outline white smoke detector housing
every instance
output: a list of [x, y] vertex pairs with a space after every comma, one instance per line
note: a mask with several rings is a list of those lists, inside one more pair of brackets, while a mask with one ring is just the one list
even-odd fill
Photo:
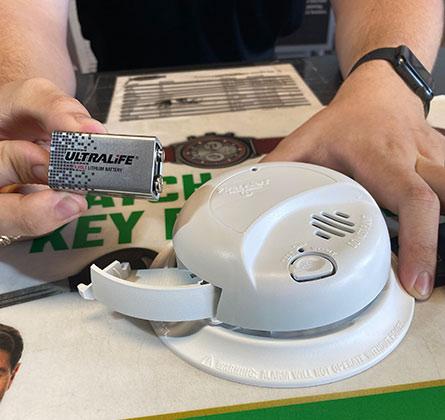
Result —
[[154, 329], [164, 343], [182, 358], [208, 372], [227, 379], [260, 386], [281, 387], [312, 386], [347, 378], [374, 365], [394, 350], [406, 333], [413, 316], [414, 300], [402, 289], [391, 266], [391, 253], [388, 232], [379, 208], [368, 192], [356, 182], [338, 172], [313, 165], [297, 163], [267, 163], [236, 169], [206, 183], [189, 198], [178, 217], [174, 230], [173, 247], [160, 253], [151, 270], [131, 270], [128, 265], [115, 262], [102, 270], [95, 266], [91, 268], [91, 285], [78, 288], [85, 298], [94, 298], [124, 314], [153, 321]]

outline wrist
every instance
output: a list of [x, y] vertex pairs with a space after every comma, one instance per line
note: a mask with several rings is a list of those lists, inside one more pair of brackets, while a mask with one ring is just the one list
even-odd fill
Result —
[[358, 101], [367, 103], [371, 106], [375, 105], [388, 110], [393, 110], [396, 108], [399, 112], [414, 113], [419, 115], [424, 118], [424, 103], [397, 73], [390, 63], [384, 60], [373, 60], [364, 63], [346, 78], [333, 101], [340, 101], [346, 98], [356, 97]]

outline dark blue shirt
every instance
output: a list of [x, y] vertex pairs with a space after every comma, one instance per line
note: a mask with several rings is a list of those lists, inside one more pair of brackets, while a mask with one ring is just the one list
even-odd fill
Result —
[[99, 63], [99, 70], [112, 70], [215, 63], [243, 61], [259, 61], [273, 58], [273, 48], [277, 38], [294, 32], [300, 25], [304, 12], [305, 0], [127, 0], [77, 0], [78, 12], [83, 34], [90, 41]]

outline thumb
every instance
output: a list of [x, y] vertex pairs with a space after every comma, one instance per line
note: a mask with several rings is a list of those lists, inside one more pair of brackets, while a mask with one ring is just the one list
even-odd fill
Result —
[[278, 146], [262, 159], [262, 162], [283, 161], [315, 162], [323, 159], [324, 152], [320, 146], [324, 143], [320, 141], [320, 133], [324, 130], [320, 128], [327, 124], [323, 122], [322, 117], [324, 115], [323, 111], [320, 111], [299, 127], [283, 139]]
[[84, 197], [80, 195], [46, 189], [45, 190], [25, 195], [13, 193], [14, 194], [0, 194], [0, 232], [2, 235], [13, 236], [17, 235], [28, 236], [37, 236], [45, 234], [63, 225], [76, 218], [87, 209], [87, 203]]
[[[41, 147], [33, 143], [25, 141], [0, 141], [0, 188], [12, 184], [43, 183], [47, 183], [47, 176], [49, 156], [48, 152]], [[3, 188], [2, 192], [9, 192]]]
[[310, 162], [311, 158], [307, 145], [309, 140], [307, 136], [303, 136], [299, 129], [296, 130], [280, 142], [275, 149], [261, 159], [261, 162], [290, 161]]
[[106, 129], [100, 122], [92, 118], [84, 106], [77, 100], [69, 96], [48, 80], [41, 78], [36, 78], [23, 81], [16, 81], [3, 86], [0, 91], [0, 114], [2, 114], [4, 136], [11, 138], [17, 138], [31, 140], [50, 140], [51, 131], [77, 131], [105, 133]]

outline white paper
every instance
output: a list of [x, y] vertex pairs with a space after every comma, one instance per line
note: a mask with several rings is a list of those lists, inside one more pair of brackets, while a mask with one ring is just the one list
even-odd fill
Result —
[[434, 97], [431, 103], [430, 110], [428, 117], [428, 122], [434, 127], [445, 128], [445, 95], [440, 95], [435, 97]]
[[139, 76], [119, 77], [116, 83], [107, 123], [124, 122], [158, 119], [167, 119], [185, 117], [190, 118], [208, 115], [231, 113], [248, 113], [253, 111], [289, 108], [297, 108], [301, 111], [321, 106], [319, 102], [290, 64], [280, 64], [280, 65], [245, 67], [214, 70], [206, 70], [186, 72], [177, 72]]

